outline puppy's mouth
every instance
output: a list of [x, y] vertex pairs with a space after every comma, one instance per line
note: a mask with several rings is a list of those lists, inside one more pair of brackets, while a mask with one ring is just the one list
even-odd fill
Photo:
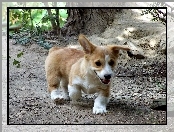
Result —
[[94, 71], [96, 75], [102, 83], [107, 85], [108, 84], [110, 83], [110, 79], [102, 79], [97, 75], [96, 71]]

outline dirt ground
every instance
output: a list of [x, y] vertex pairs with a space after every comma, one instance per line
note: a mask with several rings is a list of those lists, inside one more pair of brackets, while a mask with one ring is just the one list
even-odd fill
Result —
[[[61, 104], [57, 105], [51, 100], [50, 95], [47, 91], [47, 86], [44, 68], [44, 62], [49, 51], [34, 43], [27, 46], [23, 46], [19, 44], [14, 45], [13, 40], [9, 40], [9, 63], [9, 88], [9, 124], [166, 124], [166, 111], [158, 111], [151, 109], [151, 105], [154, 99], [162, 98], [166, 98], [166, 55], [160, 52], [160, 49], [166, 44], [165, 35], [165, 26], [157, 22], [146, 21], [149, 19], [140, 19], [143, 17], [132, 11], [128, 12], [124, 12], [117, 15], [114, 22], [103, 33], [90, 36], [87, 36], [94, 44], [122, 44], [128, 40], [140, 46], [144, 51], [145, 59], [140, 59], [130, 58], [123, 52], [120, 57], [118, 67], [115, 71], [115, 75], [111, 93], [110, 101], [107, 107], [108, 113], [101, 115], [92, 114], [93, 103], [97, 95], [89, 95], [83, 94], [80, 103], [76, 105], [73, 105], [68, 101]], [[75, 39], [70, 41], [64, 42], [57, 40], [58, 45], [69, 46], [76, 44], [78, 45], [77, 40]], [[18, 68], [12, 64], [15, 58], [21, 62], [21, 66]], [[17, 58], [16, 55], [22, 51], [24, 56]], [[157, 45], [152, 48], [151, 43]], [[144, 46], [149, 44], [149, 47], [144, 48]], [[128, 33], [126, 33], [127, 30], [132, 30]]]

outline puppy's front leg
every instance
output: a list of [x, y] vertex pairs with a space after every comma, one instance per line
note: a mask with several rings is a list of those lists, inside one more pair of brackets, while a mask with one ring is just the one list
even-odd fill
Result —
[[107, 94], [108, 95], [101, 93], [100, 92], [97, 98], [96, 98], [94, 103], [93, 112], [95, 114], [97, 114], [102, 113], [100, 114], [105, 113], [107, 112], [106, 107], [109, 101], [109, 95]]
[[71, 98], [72, 102], [72, 103], [76, 103], [77, 101], [81, 96], [81, 90], [80, 86], [76, 85], [68, 85], [69, 97]]

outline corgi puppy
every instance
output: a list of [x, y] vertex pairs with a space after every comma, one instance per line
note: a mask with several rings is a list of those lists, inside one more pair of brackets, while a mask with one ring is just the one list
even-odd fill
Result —
[[[82, 92], [89, 94], [98, 93], [98, 97], [94, 100], [93, 114], [103, 113], [107, 112], [106, 107], [109, 100], [110, 90], [112, 79], [114, 73], [113, 70], [115, 69], [119, 55], [119, 50], [124, 50], [129, 51], [130, 49], [126, 46], [117, 45], [97, 46], [91, 43], [85, 36], [81, 34], [78, 40], [84, 51], [71, 48], [63, 48], [55, 47], [51, 48], [45, 62], [46, 77], [48, 85], [48, 90], [51, 94], [51, 99], [55, 101], [66, 100], [70, 98], [72, 102], [76, 102], [81, 96]], [[60, 85], [63, 90], [63, 93], [60, 92], [59, 87]]]

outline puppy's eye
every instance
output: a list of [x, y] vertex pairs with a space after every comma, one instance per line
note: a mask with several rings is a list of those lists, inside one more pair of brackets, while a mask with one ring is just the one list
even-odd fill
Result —
[[97, 66], [101, 66], [101, 62], [100, 61], [96, 61], [95, 63]]
[[110, 60], [109, 65], [112, 66], [114, 65], [114, 61], [112, 60]]

